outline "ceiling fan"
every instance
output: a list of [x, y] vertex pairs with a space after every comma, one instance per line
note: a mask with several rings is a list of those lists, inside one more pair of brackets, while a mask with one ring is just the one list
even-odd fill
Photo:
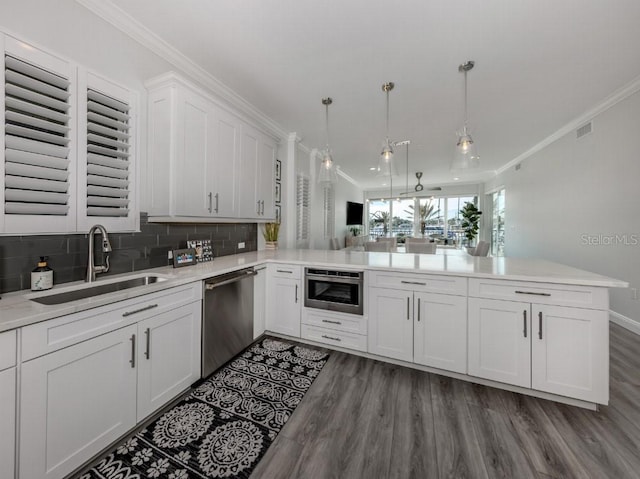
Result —
[[440, 191], [443, 189], [440, 187], [432, 187], [425, 190], [423, 185], [420, 182], [423, 175], [423, 172], [416, 172], [415, 175], [417, 179], [417, 183], [414, 188], [414, 190], [409, 190], [409, 146], [412, 140], [403, 140], [394, 142], [394, 146], [406, 146], [406, 191], [398, 194], [403, 196], [410, 195], [415, 195], [424, 191]]

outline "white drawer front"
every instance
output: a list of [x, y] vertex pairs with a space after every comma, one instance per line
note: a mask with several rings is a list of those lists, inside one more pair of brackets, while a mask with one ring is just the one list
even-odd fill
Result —
[[370, 273], [369, 278], [369, 286], [424, 292], [459, 295], [467, 295], [467, 278], [462, 277], [424, 274], [402, 273], [388, 273], [375, 271]]
[[201, 281], [134, 298], [128, 300], [35, 324], [24, 328], [22, 334], [22, 361], [28, 360], [120, 328], [160, 313], [202, 298], [202, 288]]
[[16, 330], [0, 333], [0, 371], [7, 368], [12, 367], [16, 365]]
[[301, 270], [303, 269], [297, 265], [270, 264], [269, 264], [268, 266], [268, 270], [272, 277], [288, 278], [293, 279], [300, 279], [302, 275]]
[[301, 327], [301, 336], [302, 338], [326, 344], [332, 346], [337, 346], [360, 351], [366, 352], [367, 348], [367, 336], [324, 328], [303, 324]]
[[302, 323], [329, 329], [357, 334], [367, 334], [367, 321], [366, 317], [357, 315], [352, 315], [330, 312], [308, 308], [304, 308], [302, 318]]
[[469, 279], [469, 296], [473, 297], [517, 301], [522, 301], [540, 304], [555, 305], [596, 309], [608, 309], [609, 305], [608, 289], [604, 288], [573, 285], [527, 282], [476, 279]]

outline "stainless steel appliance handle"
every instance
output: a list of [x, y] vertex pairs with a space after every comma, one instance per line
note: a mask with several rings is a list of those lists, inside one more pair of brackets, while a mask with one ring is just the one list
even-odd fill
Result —
[[552, 295], [549, 293], [533, 292], [516, 290], [515, 293], [516, 294], [521, 294], [532, 295], [549, 297]]
[[135, 368], [136, 345], [136, 335], [134, 334], [133, 333], [130, 339], [131, 343], [131, 358], [130, 360], [131, 368]]
[[209, 283], [205, 283], [205, 289], [208, 291], [213, 290], [219, 287], [251, 277], [257, 275], [258, 273], [252, 270], [250, 270], [243, 273], [223, 281]]
[[527, 336], [527, 311], [525, 310], [523, 310], [523, 332], [525, 339]]
[[122, 317], [126, 317], [142, 312], [158, 307], [158, 304], [152, 304], [139, 309], [122, 313]]
[[146, 340], [146, 346], [145, 357], [148, 361], [150, 358], [150, 328], [148, 328], [145, 330]]
[[407, 320], [411, 319], [410, 318], [410, 310], [409, 312], [410, 304], [410, 299], [411, 298], [407, 297]]
[[426, 283], [424, 282], [408, 281], [402, 280], [401, 282], [402, 284], [406, 284], [417, 285], [426, 286]]
[[296, 284], [295, 287], [295, 303], [298, 303], [298, 284]]
[[214, 209], [217, 214], [219, 211], [219, 195], [217, 192], [215, 195], [215, 207]]
[[209, 192], [208, 195], [208, 209], [209, 213], [212, 213], [212, 192]]
[[539, 322], [539, 331], [538, 335], [540, 340], [544, 339], [543, 338], [542, 327], [542, 314], [541, 310], [538, 314]]

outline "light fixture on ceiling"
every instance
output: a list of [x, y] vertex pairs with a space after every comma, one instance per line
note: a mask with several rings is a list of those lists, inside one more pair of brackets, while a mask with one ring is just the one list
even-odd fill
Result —
[[392, 147], [392, 143], [389, 138], [389, 93], [395, 86], [393, 82], [389, 82], [382, 85], [382, 89], [386, 94], [386, 138], [384, 142], [378, 166], [378, 176], [392, 176], [397, 174], [393, 160], [394, 152]]
[[337, 182], [336, 166], [332, 157], [329, 142], [329, 119], [328, 108], [332, 103], [332, 99], [329, 97], [322, 99], [322, 103], [325, 107], [326, 133], [326, 147], [321, 153], [321, 163], [318, 178], [318, 183], [329, 185]]
[[464, 74], [464, 122], [462, 130], [457, 132], [457, 141], [454, 158], [451, 164], [451, 170], [461, 170], [478, 167], [479, 165], [479, 157], [477, 153], [477, 149], [475, 143], [468, 130], [468, 112], [467, 89], [467, 74], [475, 65], [474, 61], [469, 60], [459, 66], [458, 70]]

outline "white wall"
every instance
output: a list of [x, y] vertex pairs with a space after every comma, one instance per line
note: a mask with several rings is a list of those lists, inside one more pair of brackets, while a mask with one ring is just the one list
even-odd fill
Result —
[[[543, 258], [627, 281], [634, 287], [640, 287], [640, 214], [638, 196], [640, 173], [640, 149], [638, 145], [638, 133], [640, 129], [640, 93], [636, 93], [593, 118], [593, 133], [578, 139], [573, 131], [522, 162], [520, 170], [511, 168], [485, 185], [487, 191], [504, 184], [506, 190], [506, 209], [505, 256]], [[611, 292], [611, 309], [635, 321], [640, 329], [640, 302], [631, 298], [630, 290], [614, 288]]]

